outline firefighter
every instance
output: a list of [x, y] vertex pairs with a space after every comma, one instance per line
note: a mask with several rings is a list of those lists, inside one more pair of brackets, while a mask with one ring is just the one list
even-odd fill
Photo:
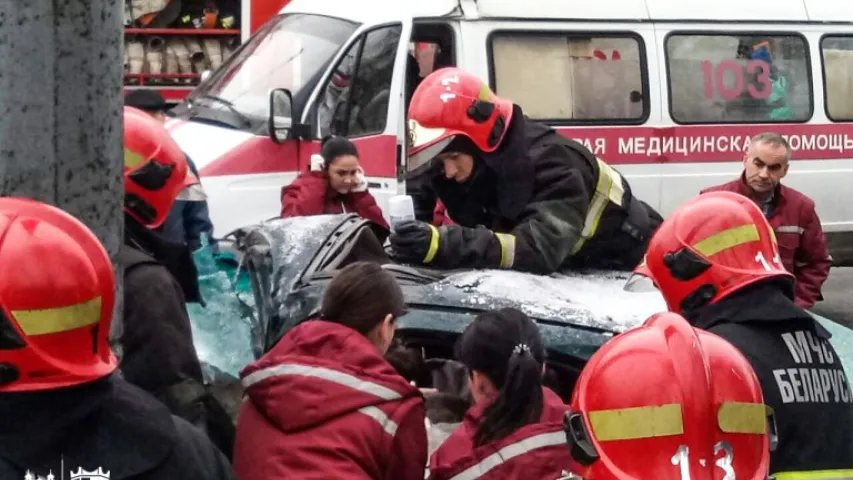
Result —
[[663, 219], [651, 207], [635, 198], [627, 181], [615, 170], [578, 143], [564, 137], [551, 128], [526, 118], [519, 106], [497, 96], [477, 76], [457, 68], [445, 68], [432, 73], [423, 80], [415, 92], [409, 111], [409, 171], [413, 174], [424, 172], [431, 177], [431, 185], [456, 225], [438, 227], [422, 222], [410, 222], [397, 225], [390, 239], [395, 257], [404, 262], [432, 265], [441, 268], [504, 268], [546, 274], [565, 268], [601, 268], [631, 270], [640, 262], [651, 234]]
[[218, 480], [235, 478], [225, 458], [202, 433], [182, 419], [171, 415], [165, 406], [115, 373], [118, 362], [108, 343], [115, 298], [115, 279], [111, 260], [94, 234], [80, 221], [55, 207], [27, 199], [8, 197], [0, 199], [0, 313], [0, 479], [45, 478], [68, 478], [69, 471], [110, 472], [99, 478], [151, 480], [160, 479]]
[[[779, 446], [771, 461], [771, 470], [778, 480], [853, 477], [853, 400], [845, 371], [830, 341], [830, 334], [810, 314], [794, 303], [793, 276], [783, 267], [774, 233], [759, 207], [747, 197], [731, 192], [710, 192], [691, 199], [665, 220], [651, 240], [645, 262], [635, 271], [642, 277], [650, 278], [661, 292], [670, 311], [680, 313], [694, 326], [715, 333], [735, 345], [748, 359], [758, 375], [766, 401], [775, 411], [779, 426]], [[637, 283], [632, 278], [629, 288]]]
[[116, 261], [124, 268], [124, 311], [121, 340], [121, 371], [128, 381], [155, 395], [175, 413], [205, 430], [226, 455], [230, 456], [233, 446], [234, 426], [226, 412], [204, 385], [201, 364], [194, 346], [192, 331], [185, 301], [201, 301], [198, 275], [189, 247], [183, 243], [170, 241], [160, 231], [176, 199], [199, 179], [189, 172], [186, 157], [160, 122], [140, 110], [124, 107], [124, 137], [125, 237]]
[[773, 415], [764, 403], [760, 384], [748, 361], [735, 347], [718, 336], [693, 328], [680, 316], [670, 313], [653, 315], [642, 326], [615, 337], [592, 356], [578, 378], [564, 425], [571, 455], [582, 465], [574, 474], [563, 477], [589, 480], [636, 479], [674, 480], [712, 480], [719, 479], [766, 480], [770, 461], [770, 452], [775, 446], [777, 439]]

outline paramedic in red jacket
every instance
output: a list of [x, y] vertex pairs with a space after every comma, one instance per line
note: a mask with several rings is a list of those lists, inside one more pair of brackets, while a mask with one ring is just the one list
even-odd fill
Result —
[[466, 413], [462, 424], [430, 457], [430, 480], [439, 480], [457, 478], [499, 480], [503, 479], [554, 480], [577, 467], [565, 445], [566, 436], [563, 430], [563, 418], [569, 407], [552, 391], [542, 385], [545, 352], [537, 326], [523, 313], [514, 309], [507, 308], [481, 314], [464, 330], [457, 347], [457, 358], [470, 370], [469, 385], [474, 404]]
[[744, 159], [744, 171], [738, 179], [728, 183], [705, 189], [701, 193], [716, 191], [731, 191], [751, 198], [762, 210], [775, 232], [783, 266], [796, 277], [796, 303], [803, 308], [809, 308], [822, 299], [821, 289], [829, 274], [831, 262], [825, 237], [813, 201], [802, 193], [780, 184], [788, 170], [791, 154], [790, 144], [780, 135], [775, 133], [763, 133], [753, 138]]
[[320, 154], [312, 156], [310, 171], [299, 175], [292, 183], [282, 188], [281, 200], [282, 206], [281, 217], [320, 215], [325, 214], [355, 213], [388, 229], [388, 225], [374, 198], [367, 190], [367, 186], [359, 160], [358, 152], [355, 145], [344, 137], [328, 137], [323, 141]]
[[383, 357], [393, 338], [396, 320], [404, 311], [403, 293], [393, 276], [375, 263], [356, 262], [341, 270], [329, 284], [322, 300], [321, 319], [307, 321], [291, 329], [271, 351], [240, 373], [248, 397], [239, 413], [233, 465], [239, 480], [295, 479], [306, 480], [330, 479], [423, 480], [427, 459], [427, 441], [423, 398], [419, 390], [403, 379]]

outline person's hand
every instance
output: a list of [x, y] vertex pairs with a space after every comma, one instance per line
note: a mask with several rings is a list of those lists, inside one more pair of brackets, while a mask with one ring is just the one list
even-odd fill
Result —
[[405, 263], [428, 264], [433, 260], [438, 250], [439, 242], [439, 232], [437, 228], [427, 223], [419, 221], [407, 221], [397, 224], [389, 238], [394, 258]]
[[365, 178], [363, 169], [359, 166], [354, 176], [354, 182], [350, 192], [363, 192], [367, 191], [368, 185]]

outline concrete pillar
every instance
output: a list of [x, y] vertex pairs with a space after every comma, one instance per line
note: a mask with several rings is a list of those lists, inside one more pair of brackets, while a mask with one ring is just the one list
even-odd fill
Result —
[[84, 221], [99, 237], [114, 259], [123, 234], [122, 130], [123, 0], [0, 0], [0, 195], [25, 196], [56, 205]]

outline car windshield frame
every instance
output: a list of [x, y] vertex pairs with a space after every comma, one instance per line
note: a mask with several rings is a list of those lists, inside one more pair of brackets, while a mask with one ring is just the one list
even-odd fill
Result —
[[[298, 119], [312, 93], [332, 62], [363, 24], [343, 18], [303, 13], [288, 13], [278, 15], [270, 20], [243, 45], [218, 69], [207, 79], [199, 85], [187, 99], [187, 103], [194, 108], [198, 106], [218, 112], [238, 112], [241, 116], [250, 120], [244, 129], [255, 130], [265, 126], [269, 116], [269, 91], [273, 88], [287, 88], [293, 96], [293, 118]], [[276, 39], [275, 35], [298, 36], [304, 43], [295, 54], [287, 56], [285, 61], [270, 68], [258, 63], [263, 59], [270, 56], [268, 52], [280, 52], [283, 48], [281, 39]], [[298, 60], [305, 64], [294, 70], [298, 71], [298, 78], [291, 78], [290, 82], [279, 81], [273, 84], [266, 73], [282, 72], [285, 65]], [[250, 86], [243, 88], [237, 87], [242, 81]]]

